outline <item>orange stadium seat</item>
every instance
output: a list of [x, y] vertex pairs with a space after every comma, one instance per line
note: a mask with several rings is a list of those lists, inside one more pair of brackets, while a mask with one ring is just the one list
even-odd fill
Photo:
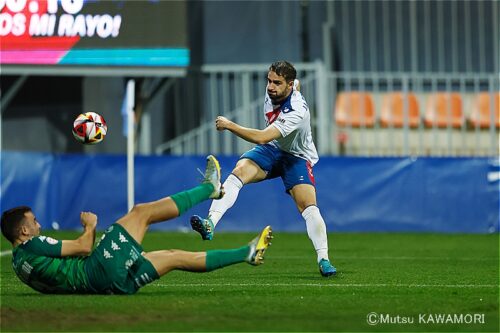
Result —
[[373, 127], [375, 123], [375, 113], [373, 99], [371, 94], [363, 92], [342, 92], [337, 95], [337, 99], [335, 109], [335, 119], [338, 126], [343, 127]]
[[463, 115], [462, 99], [460, 93], [452, 93], [443, 92], [439, 93], [434, 93], [429, 96], [427, 100], [427, 104], [424, 119], [425, 125], [428, 127], [434, 127], [445, 128], [449, 126], [455, 128], [461, 128], [464, 122]]
[[[483, 92], [476, 95], [473, 101], [471, 113], [469, 117], [469, 121], [472, 127], [486, 128], [490, 128], [491, 118], [491, 112], [493, 112], [494, 121], [494, 125], [496, 128], [500, 128], [500, 91], [493, 95], [488, 92]], [[494, 103], [491, 109], [491, 97], [493, 97]]]
[[414, 128], [418, 127], [420, 123], [420, 115], [418, 101], [415, 95], [411, 93], [394, 92], [384, 95], [382, 103], [381, 116], [380, 120], [382, 127], [395, 127], [402, 128], [405, 124], [405, 100], [406, 98], [408, 116], [407, 121], [409, 127]]

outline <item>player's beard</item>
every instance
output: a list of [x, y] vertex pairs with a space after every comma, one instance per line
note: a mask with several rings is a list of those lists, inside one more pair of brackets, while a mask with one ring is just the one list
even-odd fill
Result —
[[284, 100], [288, 95], [286, 90], [284, 90], [283, 93], [278, 95], [279, 94], [274, 95], [270, 94], [268, 90], [268, 94], [270, 98], [274, 105]]

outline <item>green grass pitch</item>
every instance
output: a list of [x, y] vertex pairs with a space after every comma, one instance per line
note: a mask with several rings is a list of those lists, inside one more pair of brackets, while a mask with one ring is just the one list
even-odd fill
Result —
[[[265, 264], [257, 267], [241, 264], [205, 274], [201, 273], [173, 272], [131, 296], [85, 295], [44, 295], [36, 293], [19, 281], [12, 271], [10, 254], [1, 257], [1, 331], [66, 331], [257, 331], [448, 331], [499, 332], [499, 235], [465, 235], [381, 233], [353, 233], [329, 234], [331, 257], [339, 272], [335, 278], [322, 278], [319, 274], [313, 249], [306, 234], [276, 233], [273, 244], [266, 254]], [[146, 250], [177, 248], [196, 251], [209, 249], [238, 247], [253, 238], [254, 234], [232, 233], [217, 233], [212, 242], [203, 242], [197, 234], [151, 232], [146, 237], [143, 244]], [[453, 322], [437, 323], [428, 320], [429, 316], [457, 315]], [[52, 233], [48, 234], [58, 238], [74, 238], [76, 233]], [[484, 322], [468, 323], [474, 314], [484, 315]], [[371, 318], [380, 321], [375, 325], [368, 325], [367, 318], [372, 313]], [[2, 252], [11, 248], [3, 238], [1, 245]]]

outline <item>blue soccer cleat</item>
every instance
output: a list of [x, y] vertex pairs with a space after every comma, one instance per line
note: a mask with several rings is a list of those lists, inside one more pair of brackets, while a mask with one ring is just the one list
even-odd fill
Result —
[[212, 222], [210, 218], [204, 219], [197, 215], [193, 215], [190, 220], [190, 223], [192, 227], [192, 229], [200, 234], [203, 240], [212, 240], [214, 227]]
[[328, 277], [336, 274], [336, 268], [332, 265], [328, 259], [321, 259], [319, 263], [319, 268], [320, 272], [323, 277]]

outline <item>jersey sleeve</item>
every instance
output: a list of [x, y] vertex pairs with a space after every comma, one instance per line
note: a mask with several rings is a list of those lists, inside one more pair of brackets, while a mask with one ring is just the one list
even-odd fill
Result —
[[25, 249], [36, 254], [51, 257], [61, 257], [62, 241], [50, 237], [44, 236], [39, 236], [33, 238], [25, 244]]

